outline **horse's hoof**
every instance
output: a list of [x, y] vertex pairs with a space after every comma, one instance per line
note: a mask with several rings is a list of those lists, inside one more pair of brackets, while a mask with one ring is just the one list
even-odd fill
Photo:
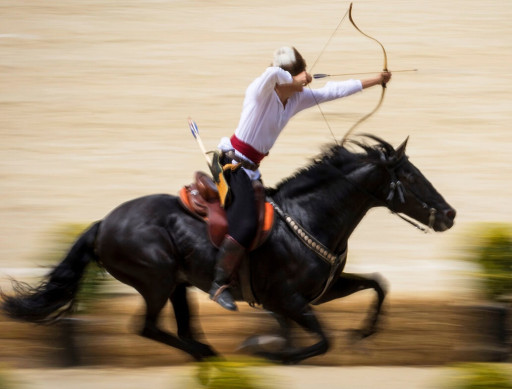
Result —
[[247, 338], [243, 343], [241, 343], [237, 350], [252, 352], [265, 351], [269, 352], [282, 350], [286, 343], [286, 339], [280, 336], [274, 335], [258, 335]]

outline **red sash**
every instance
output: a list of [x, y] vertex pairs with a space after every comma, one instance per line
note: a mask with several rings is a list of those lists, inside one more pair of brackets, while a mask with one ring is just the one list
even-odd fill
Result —
[[242, 141], [235, 136], [237, 135], [233, 135], [230, 139], [232, 146], [243, 155], [248, 158], [254, 163], [258, 165], [261, 161], [268, 153], [264, 154], [255, 149], [250, 145]]

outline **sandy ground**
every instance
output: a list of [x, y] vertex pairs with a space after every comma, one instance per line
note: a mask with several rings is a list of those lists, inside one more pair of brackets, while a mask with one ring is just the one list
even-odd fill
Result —
[[[191, 179], [193, 171], [207, 169], [185, 121], [190, 114], [198, 122], [205, 145], [213, 149], [221, 136], [230, 135], [237, 124], [245, 88], [268, 64], [275, 47], [294, 44], [307, 58], [313, 72], [332, 73], [380, 71], [383, 61], [378, 45], [356, 32], [346, 18], [320, 58], [319, 54], [350, 4], [332, 0], [304, 1], [256, 1], [162, 0], [105, 2], [96, 0], [70, 1], [0, 0], [0, 270], [2, 281], [5, 275], [25, 275], [23, 269], [41, 266], [40, 257], [47, 244], [48, 232], [61, 223], [95, 221], [124, 201], [142, 195], [161, 192], [174, 193]], [[511, 102], [512, 76], [512, 2], [500, 0], [360, 1], [354, 3], [354, 17], [360, 28], [379, 39], [387, 49], [389, 70], [419, 68], [417, 73], [395, 73], [381, 110], [356, 131], [375, 133], [397, 146], [409, 135], [408, 155], [458, 211], [456, 226], [448, 233], [423, 235], [384, 210], [371, 211], [350, 240], [350, 258], [346, 271], [381, 271], [391, 282], [392, 291], [411, 293], [441, 293], [448, 299], [470, 292], [463, 263], [457, 261], [462, 240], [474, 223], [485, 221], [509, 222], [512, 212]], [[314, 108], [294, 118], [261, 168], [267, 185], [273, 185], [307, 163], [332, 136], [318, 109]], [[349, 98], [322, 107], [334, 135], [340, 139], [352, 124], [376, 105], [381, 91], [377, 88]], [[86, 376], [88, 371], [42, 372], [43, 382], [30, 387], [38, 388], [76, 373], [76, 383]], [[154, 387], [166, 387], [167, 370], [150, 374], [163, 380]], [[402, 371], [388, 370], [395, 381], [402, 377]], [[133, 377], [123, 370], [111, 376]], [[409, 370], [413, 378], [424, 374]], [[294, 387], [311, 387], [303, 382]]]
[[[445, 382], [451, 373], [447, 369], [437, 368], [362, 367], [342, 368], [316, 367], [262, 367], [244, 370], [244, 374], [255, 374], [261, 381], [262, 388], [269, 389], [287, 388], [302, 389], [317, 387], [325, 389], [372, 389], [376, 388], [385, 389], [439, 389], [439, 385]], [[64, 387], [76, 389], [108, 389], [121, 387], [125, 389], [138, 389], [144, 387], [149, 387], [153, 389], [200, 389], [197, 378], [198, 367], [192, 366], [180, 366], [165, 368], [119, 369], [106, 370], [98, 369], [38, 370], [25, 370], [20, 374], [12, 374], [12, 380], [17, 382], [25, 389], [42, 389], [58, 387]]]

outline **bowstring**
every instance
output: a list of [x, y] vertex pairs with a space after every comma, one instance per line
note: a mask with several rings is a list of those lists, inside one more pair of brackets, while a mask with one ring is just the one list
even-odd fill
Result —
[[[376, 107], [372, 111], [361, 118], [353, 125], [350, 128], [343, 137], [341, 142], [341, 146], [343, 146], [345, 142], [354, 129], [378, 111], [384, 100], [385, 95], [386, 91], [386, 84], [382, 82], [382, 89], [380, 99]], [[357, 26], [353, 19], [352, 14], [352, 9], [353, 3], [351, 3], [348, 11], [349, 19], [352, 24], [355, 28], [358, 31], [364, 36], [376, 42], [381, 47], [383, 54], [384, 61], [383, 66], [383, 71], [388, 71], [387, 54], [385, 49], [383, 45], [380, 41], [364, 32]]]
[[[320, 53], [315, 60], [309, 70], [312, 74], [312, 71], [315, 66], [336, 34], [344, 20], [345, 20], [348, 14], [349, 14], [350, 8], [349, 8], [341, 19], [337, 26], [323, 47]], [[324, 121], [326, 124], [332, 137], [337, 145], [339, 144], [329, 123], [324, 112], [321, 107], [312, 90], [310, 85], [308, 83], [308, 87], [312, 93], [313, 98], [318, 109], [322, 116]]]
[[348, 15], [350, 10], [350, 8], [349, 8], [341, 19], [337, 26], [323, 47], [320, 53], [317, 57], [313, 64], [310, 68], [310, 72], [312, 72], [313, 67], [314, 68], [318, 61], [325, 51], [327, 47], [336, 34], [339, 29], [341, 25]]

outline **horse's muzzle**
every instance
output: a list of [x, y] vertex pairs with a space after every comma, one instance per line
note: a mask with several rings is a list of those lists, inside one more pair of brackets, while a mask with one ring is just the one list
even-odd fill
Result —
[[454, 221], [456, 214], [456, 210], [450, 207], [438, 212], [434, 226], [434, 230], [440, 232], [445, 231], [449, 229], [454, 225]]

